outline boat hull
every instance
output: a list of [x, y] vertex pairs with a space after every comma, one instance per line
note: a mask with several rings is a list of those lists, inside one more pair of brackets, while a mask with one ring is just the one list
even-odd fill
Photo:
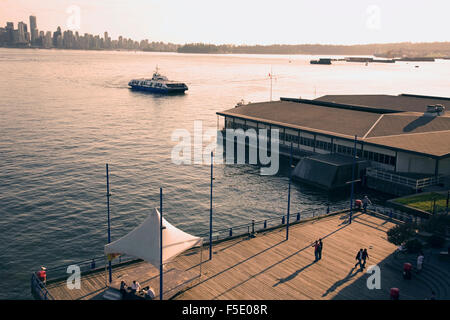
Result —
[[130, 85], [130, 89], [138, 91], [143, 91], [151, 93], [160, 94], [184, 94], [186, 90], [189, 90], [186, 88], [169, 88], [171, 89], [165, 88], [158, 88], [148, 87], [144, 86]]

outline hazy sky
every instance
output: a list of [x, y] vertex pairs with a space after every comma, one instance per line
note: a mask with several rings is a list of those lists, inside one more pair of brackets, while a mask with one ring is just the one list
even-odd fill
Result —
[[269, 0], [23, 0], [0, 0], [0, 25], [4, 26], [8, 20], [16, 24], [21, 20], [29, 24], [29, 15], [37, 15], [38, 30], [53, 31], [60, 25], [63, 30], [70, 29], [77, 30], [82, 33], [102, 34], [105, 30], [115, 39], [120, 35], [138, 40], [147, 39], [157, 41], [180, 43], [194, 42], [248, 44], [269, 44], [278, 43], [291, 44], [314, 43], [347, 44], [366, 43], [450, 41], [450, 0], [444, 0]]

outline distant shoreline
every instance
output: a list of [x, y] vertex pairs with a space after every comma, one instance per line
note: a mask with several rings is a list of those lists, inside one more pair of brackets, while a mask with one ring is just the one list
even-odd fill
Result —
[[412, 43], [404, 43], [380, 44], [348, 45], [324, 45], [320, 44], [314, 45], [310, 44], [296, 45], [217, 45], [200, 43], [180, 45], [175, 45], [174, 50], [160, 50], [148, 48], [140, 49], [135, 49], [119, 48], [115, 49], [105, 48], [94, 48], [90, 49], [76, 48], [66, 48], [19, 45], [0, 45], [0, 48], [23, 49], [71, 50], [82, 51], [101, 51], [150, 52], [173, 53], [204, 54], [238, 54], [279, 55], [316, 55], [331, 56], [335, 55], [344, 56], [372, 56], [391, 59], [394, 58], [414, 58], [419, 57], [423, 58], [450, 59], [450, 42]]

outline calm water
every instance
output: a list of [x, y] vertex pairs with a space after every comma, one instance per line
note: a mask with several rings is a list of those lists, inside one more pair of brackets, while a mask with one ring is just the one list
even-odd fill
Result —
[[[186, 129], [193, 132], [193, 120], [202, 120], [204, 128], [217, 128], [216, 112], [231, 108], [241, 99], [254, 102], [268, 100], [270, 96], [270, 83], [267, 77], [271, 69], [276, 78], [273, 82], [273, 97], [277, 100], [280, 96], [312, 98], [325, 94], [374, 93], [394, 94], [411, 93], [449, 96], [450, 62], [378, 64], [369, 65], [341, 63], [329, 66], [310, 65], [308, 56], [185, 55], [162, 53], [98, 52], [0, 49], [0, 268], [2, 275], [0, 299], [29, 299], [29, 273], [41, 265], [51, 266], [101, 255], [106, 241], [105, 163], [110, 163], [112, 232], [112, 239], [117, 239], [141, 222], [152, 207], [158, 206], [159, 186], [164, 188], [166, 218], [182, 229], [197, 234], [207, 232], [209, 212], [209, 165], [176, 166], [171, 161], [171, 149], [177, 143], [170, 140], [174, 129]], [[286, 210], [287, 190], [287, 175], [283, 172], [274, 177], [260, 176], [258, 168], [244, 165], [216, 165], [215, 170], [215, 207], [214, 224], [216, 229], [283, 214]], [[185, 95], [168, 97], [131, 92], [126, 83], [132, 78], [151, 75], [156, 64], [168, 78], [186, 82], [190, 88]], [[330, 194], [295, 182], [292, 195], [292, 211], [323, 207], [328, 201], [343, 206], [349, 195]], [[384, 200], [382, 195], [372, 194], [373, 199]]]

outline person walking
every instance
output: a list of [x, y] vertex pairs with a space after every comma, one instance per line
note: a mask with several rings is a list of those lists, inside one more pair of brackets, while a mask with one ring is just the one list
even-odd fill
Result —
[[358, 252], [355, 259], [357, 260], [357, 262], [354, 267], [356, 268], [358, 264], [359, 264], [359, 265], [362, 271], [362, 263], [363, 249], [361, 248]]
[[322, 257], [322, 252], [323, 246], [322, 239], [319, 239], [318, 255], [318, 259], [319, 261]]
[[366, 213], [367, 213], [367, 208], [370, 203], [370, 205], [372, 204], [370, 200], [367, 196], [368, 195], [365, 195], [362, 201], [363, 203], [363, 212]]
[[366, 261], [366, 259], [369, 259], [369, 257], [366, 247], [363, 251], [362, 256], [362, 262], [363, 260], [362, 269], [366, 268], [365, 267]]
[[417, 258], [417, 273], [420, 273], [422, 270], [424, 258], [424, 256], [422, 252], [420, 252]]
[[314, 247], [315, 262], [316, 261], [318, 261], [319, 253], [319, 242], [316, 240], [313, 245], [312, 247]]

